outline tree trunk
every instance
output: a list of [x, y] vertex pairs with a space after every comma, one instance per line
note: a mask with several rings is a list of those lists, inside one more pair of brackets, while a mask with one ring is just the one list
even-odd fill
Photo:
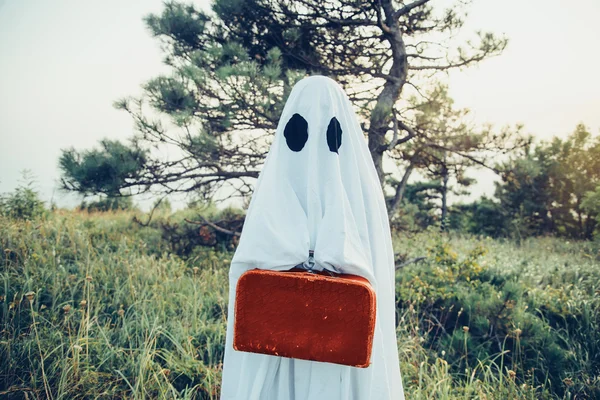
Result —
[[400, 205], [404, 195], [408, 180], [414, 168], [414, 163], [411, 162], [405, 171], [401, 180], [396, 189], [396, 193], [389, 206], [388, 211], [388, 217], [391, 219], [395, 212], [398, 206]]
[[[440, 229], [442, 232], [446, 231], [447, 205], [448, 180], [448, 170], [446, 166], [447, 165], [443, 165], [442, 170], [442, 207], [441, 224]], [[444, 154], [444, 161], [446, 157]]]
[[385, 141], [385, 135], [388, 129], [393, 107], [400, 97], [401, 91], [407, 77], [408, 66], [405, 46], [400, 28], [397, 19], [394, 15], [394, 9], [391, 0], [382, 0], [381, 4], [384, 10], [385, 18], [383, 29], [384, 35], [390, 44], [393, 62], [386, 81], [382, 90], [378, 96], [374, 110], [371, 114], [368, 135], [369, 149], [375, 165], [382, 187], [384, 182], [383, 159], [383, 155], [387, 148]]

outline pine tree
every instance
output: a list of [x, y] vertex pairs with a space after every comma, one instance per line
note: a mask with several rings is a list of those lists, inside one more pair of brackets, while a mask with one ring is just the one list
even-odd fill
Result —
[[177, 2], [167, 2], [161, 14], [147, 16], [146, 22], [152, 33], [163, 45], [166, 64], [171, 67], [171, 73], [154, 78], [145, 84], [143, 97], [119, 99], [116, 106], [130, 113], [135, 122], [137, 134], [131, 148], [131, 155], [141, 154], [124, 174], [118, 174], [113, 184], [106, 181], [95, 183], [81, 181], [90, 175], [81, 170], [94, 155], [68, 150], [61, 161], [65, 188], [78, 191], [145, 192], [158, 187], [163, 193], [194, 192], [213, 199], [217, 192], [227, 197], [248, 195], [263, 162], [285, 100], [295, 82], [308, 74], [320, 74], [329, 76], [341, 83], [356, 107], [367, 135], [370, 152], [381, 180], [385, 183], [384, 159], [422, 134], [401, 111], [401, 97], [405, 85], [419, 90], [429, 84], [431, 75], [456, 68], [469, 66], [502, 52], [508, 40], [490, 33], [477, 33], [475, 39], [458, 44], [453, 37], [463, 26], [466, 13], [465, 3], [460, 2], [446, 9], [432, 6], [430, 0], [416, 0], [407, 3], [388, 0], [368, 2], [350, 0], [325, 2], [314, 0], [213, 0], [211, 12]]

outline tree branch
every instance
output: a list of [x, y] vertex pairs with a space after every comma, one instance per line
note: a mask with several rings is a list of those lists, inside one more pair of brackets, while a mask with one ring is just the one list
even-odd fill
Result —
[[398, 206], [401, 202], [407, 185], [407, 182], [413, 170], [415, 165], [413, 161], [416, 156], [416, 152], [412, 158], [409, 165], [405, 171], [401, 180], [396, 189], [396, 192], [390, 204], [388, 211], [388, 217], [391, 219], [395, 212]]
[[398, 19], [402, 16], [408, 14], [411, 10], [415, 8], [423, 5], [429, 2], [431, 0], [418, 0], [406, 5], [394, 12], [393, 17], [393, 18], [397, 20]]
[[[394, 114], [393, 123], [394, 135], [392, 141], [388, 144], [382, 146], [381, 151], [385, 151], [390, 150], [396, 147], [397, 145], [402, 144], [407, 142], [413, 138], [417, 135], [416, 131], [412, 128], [396, 118], [395, 111]], [[399, 138], [399, 128], [408, 132], [406, 136]]]
[[192, 224], [199, 225], [207, 225], [216, 230], [222, 233], [234, 236], [240, 236], [241, 234], [240, 232], [229, 230], [221, 227], [207, 220], [204, 216], [200, 216], [200, 217], [203, 221], [204, 222], [193, 221], [186, 218], [185, 221]]
[[420, 257], [417, 257], [413, 259], [406, 261], [400, 264], [396, 265], [395, 269], [397, 270], [403, 267], [412, 263], [414, 263], [425, 260], [427, 258], [423, 256]]

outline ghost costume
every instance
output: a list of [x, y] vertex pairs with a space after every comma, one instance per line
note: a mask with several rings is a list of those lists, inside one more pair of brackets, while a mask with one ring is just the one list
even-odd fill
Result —
[[[395, 271], [392, 244], [386, 208], [381, 186], [363, 134], [348, 97], [336, 82], [324, 76], [313, 76], [303, 79], [295, 85], [284, 107], [273, 142], [256, 185], [236, 252], [232, 260], [229, 276], [229, 295], [228, 318], [221, 393], [221, 400], [372, 400], [404, 399], [399, 363], [395, 324]], [[315, 269], [363, 276], [369, 280], [375, 290], [377, 300], [376, 321], [370, 367], [364, 368], [236, 351], [232, 348], [236, 284], [241, 274], [250, 269], [287, 270], [306, 261], [310, 250], [314, 250]]]

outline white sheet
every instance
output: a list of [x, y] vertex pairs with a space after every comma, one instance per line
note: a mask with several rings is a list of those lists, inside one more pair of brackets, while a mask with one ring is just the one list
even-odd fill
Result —
[[[399, 363], [395, 324], [395, 284], [394, 261], [389, 224], [382, 190], [363, 134], [348, 97], [336, 82], [323, 76], [311, 76], [300, 81], [295, 85], [284, 107], [272, 145], [259, 178], [250, 204], [238, 247], [232, 260], [229, 276], [230, 282], [227, 332], [221, 395], [221, 400], [367, 400], [404, 399]], [[279, 270], [287, 270], [307, 260], [309, 249], [315, 250], [316, 268], [360, 275], [370, 280], [376, 290], [377, 314], [371, 364], [368, 369], [235, 351], [232, 347], [236, 281], [245, 270], [256, 268]], [[335, 116], [342, 131], [340, 145], [334, 120]], [[303, 130], [303, 120], [307, 123], [307, 133]], [[302, 139], [308, 133], [308, 138], [302, 147]], [[288, 125], [295, 113], [294, 121]], [[331, 124], [329, 139], [327, 132]]]

